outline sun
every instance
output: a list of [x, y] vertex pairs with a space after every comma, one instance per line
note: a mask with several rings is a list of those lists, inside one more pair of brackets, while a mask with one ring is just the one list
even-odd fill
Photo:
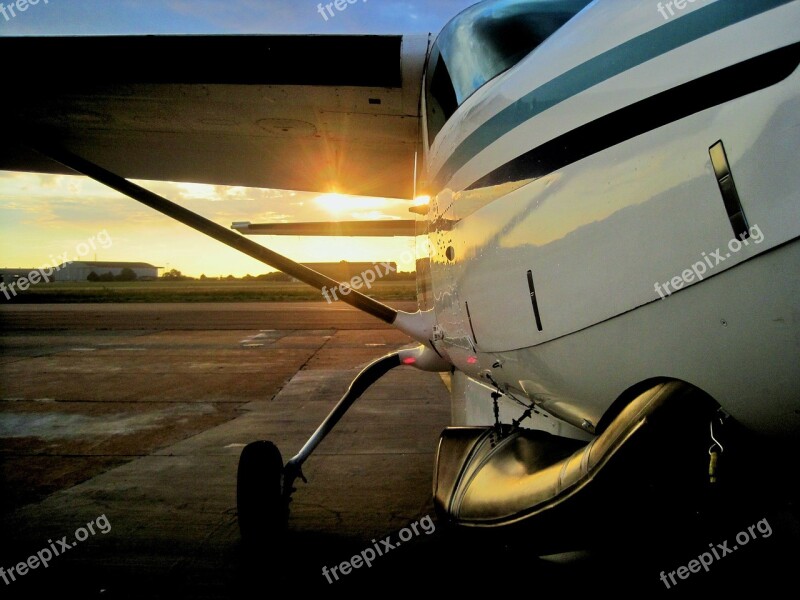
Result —
[[341, 216], [347, 213], [351, 213], [369, 210], [378, 210], [387, 208], [391, 204], [387, 200], [380, 198], [350, 196], [337, 193], [329, 193], [318, 196], [315, 200], [315, 203], [330, 213], [337, 216]]

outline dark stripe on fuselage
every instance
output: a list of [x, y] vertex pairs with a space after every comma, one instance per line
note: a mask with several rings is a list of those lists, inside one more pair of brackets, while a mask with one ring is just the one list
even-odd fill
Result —
[[703, 37], [795, 0], [749, 0], [745, 2], [720, 0], [671, 21], [653, 30], [640, 35], [585, 62], [567, 71], [528, 93], [487, 120], [461, 142], [432, 179], [433, 189], [440, 190], [460, 168], [495, 141], [515, 129], [524, 122], [604, 81]]
[[745, 61], [663, 92], [602, 117], [555, 138], [515, 158], [472, 183], [467, 189], [483, 188], [514, 181], [533, 180], [640, 135], [702, 111], [776, 84], [790, 75], [800, 63], [800, 42]]

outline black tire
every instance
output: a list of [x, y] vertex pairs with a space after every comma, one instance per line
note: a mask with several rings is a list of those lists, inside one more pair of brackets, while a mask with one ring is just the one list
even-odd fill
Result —
[[276, 538], [280, 538], [285, 533], [288, 521], [288, 506], [282, 494], [283, 465], [281, 454], [275, 445], [268, 441], [257, 441], [246, 445], [240, 456], [237, 475], [237, 507], [240, 532], [243, 541], [246, 545], [256, 547], [269, 547]]

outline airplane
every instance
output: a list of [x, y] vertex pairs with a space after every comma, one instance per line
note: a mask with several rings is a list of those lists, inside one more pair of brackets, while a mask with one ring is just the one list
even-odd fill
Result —
[[[0, 39], [5, 85], [0, 166], [3, 170], [83, 174], [320, 290], [339, 288], [339, 299], [397, 328], [416, 342], [367, 364], [306, 444], [287, 462], [274, 442], [256, 439], [241, 451], [237, 477], [237, 508], [242, 539], [253, 541], [285, 534], [301, 467], [355, 401], [379, 378], [397, 366], [450, 374], [452, 424], [440, 435], [431, 492], [439, 520], [459, 532], [527, 531], [546, 549], [564, 546], [567, 528], [594, 530], [598, 523], [653, 510], [650, 501], [693, 509], [711, 499], [779, 491], [795, 494], [793, 478], [773, 452], [790, 452], [800, 433], [800, 168], [800, 0], [684, 0], [626, 3], [609, 0], [483, 0], [455, 16], [438, 35], [20, 37]], [[180, 181], [429, 200], [409, 206], [417, 221], [388, 227], [307, 223], [276, 227], [238, 222], [226, 229], [133, 183], [129, 179]], [[258, 244], [247, 235], [311, 234], [415, 235], [427, 243], [417, 262], [419, 311], [401, 312]], [[725, 465], [756, 465], [738, 471]]]

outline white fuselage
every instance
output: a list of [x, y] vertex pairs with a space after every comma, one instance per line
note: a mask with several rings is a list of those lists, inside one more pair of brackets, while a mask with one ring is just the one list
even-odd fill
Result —
[[[461, 104], [425, 151], [425, 174], [434, 195], [429, 213], [433, 302], [441, 339], [435, 345], [463, 375], [537, 404], [544, 412], [591, 433], [613, 402], [644, 381], [662, 378], [684, 380], [711, 394], [732, 417], [758, 432], [790, 436], [800, 433], [800, 276], [800, 70], [751, 91], [743, 81], [763, 69], [746, 63], [800, 42], [800, 2], [695, 2], [666, 20], [653, 3], [598, 2], [590, 5], [514, 67], [485, 84]], [[737, 240], [708, 151], [722, 140], [751, 236]], [[472, 424], [492, 418], [491, 400], [483, 393], [456, 420]], [[540, 146], [546, 154], [568, 157], [551, 169], [535, 164]], [[750, 16], [722, 10], [721, 5], [765, 5]], [[515, 164], [515, 177], [504, 177], [503, 165]], [[582, 146], [600, 148], [582, 157]], [[603, 145], [605, 134], [622, 136]], [[631, 135], [618, 134], [633, 123]]]

